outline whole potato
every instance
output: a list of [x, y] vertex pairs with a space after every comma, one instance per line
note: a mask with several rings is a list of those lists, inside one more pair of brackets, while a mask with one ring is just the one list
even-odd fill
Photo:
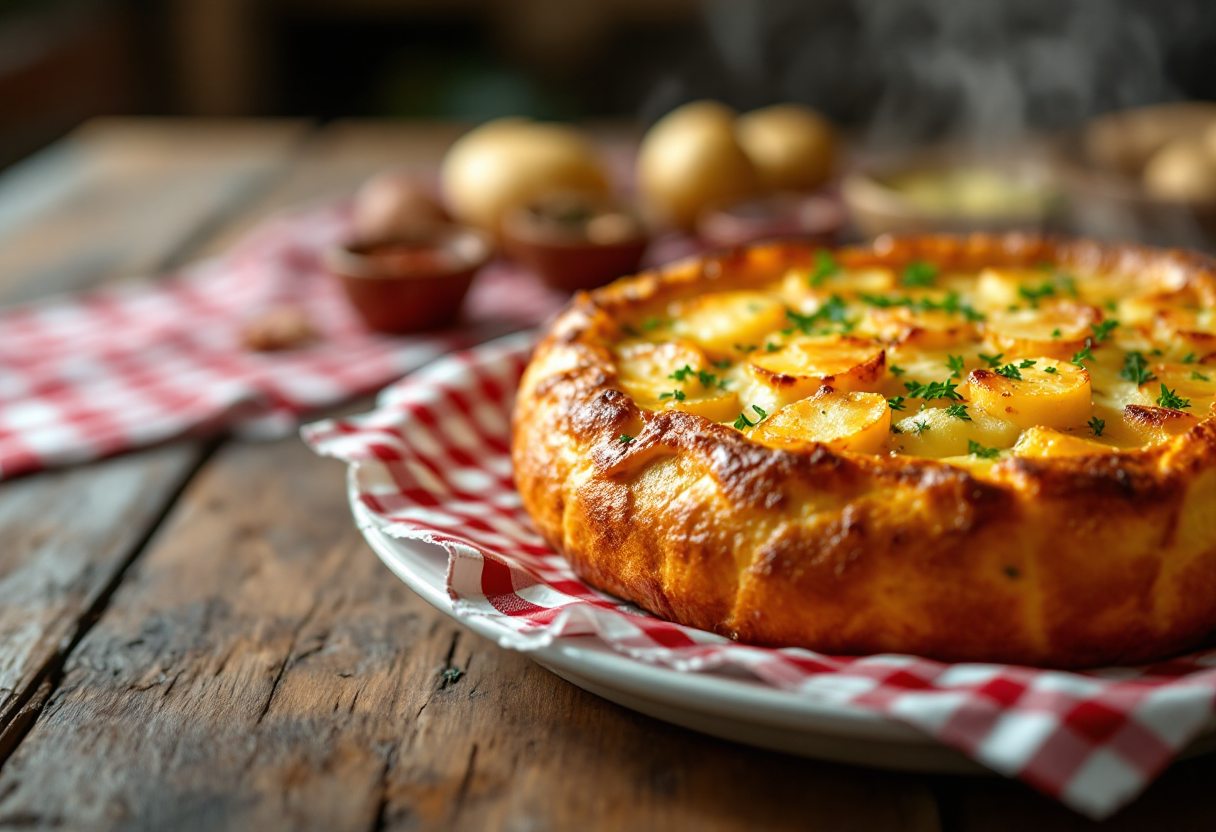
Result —
[[734, 128], [734, 111], [718, 102], [699, 101], [678, 108], [659, 120], [646, 134], [640, 148], [637, 164], [638, 187], [648, 207], [658, 220], [686, 229], [694, 226], [699, 211], [712, 203], [748, 196], [758, 189], [758, 179], [755, 168], [736, 140]]
[[423, 227], [445, 220], [446, 215], [428, 187], [416, 177], [403, 170], [390, 169], [375, 175], [367, 180], [356, 195], [354, 205], [353, 228], [355, 237], [362, 242], [377, 242], [406, 237]]
[[1209, 153], [1203, 142], [1192, 138], [1183, 138], [1169, 142], [1150, 158], [1144, 170], [1144, 184], [1147, 191], [1156, 198], [1175, 201], [1192, 202], [1216, 201], [1216, 157]]
[[756, 168], [762, 186], [771, 190], [811, 190], [823, 184], [830, 175], [835, 161], [837, 140], [834, 129], [828, 120], [810, 108], [795, 104], [780, 104], [755, 110], [740, 117], [735, 126], [738, 141]]
[[449, 211], [461, 222], [480, 227], [497, 236], [504, 216], [511, 208], [553, 192], [576, 192], [602, 196], [608, 193], [608, 179], [594, 148], [582, 132], [570, 126], [512, 118], [493, 121], [474, 129], [456, 141], [446, 154], [441, 167], [442, 192]]

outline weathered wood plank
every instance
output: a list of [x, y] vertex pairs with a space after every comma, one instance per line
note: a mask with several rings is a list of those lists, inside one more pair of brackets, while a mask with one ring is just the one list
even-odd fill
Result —
[[30, 700], [38, 683], [51, 674], [92, 610], [106, 597], [118, 575], [165, 511], [202, 454], [198, 443], [183, 443], [79, 468], [0, 484], [0, 538], [6, 542], [0, 550], [0, 762], [20, 734], [4, 731]]
[[0, 772], [0, 828], [13, 825], [103, 829], [505, 829], [822, 828], [936, 830], [933, 800], [914, 778], [799, 760], [706, 738], [621, 710], [569, 685], [525, 659], [462, 630], [414, 596], [377, 561], [352, 527], [339, 468], [290, 440], [270, 445], [229, 444], [195, 480], [68, 662], [65, 675], [33, 729]]
[[[56, 180], [41, 191], [37, 179], [6, 175], [0, 204], [8, 206], [0, 234], [0, 302], [13, 303], [101, 282], [143, 275], [164, 268], [185, 245], [216, 220], [251, 200], [292, 164], [294, 152], [307, 134], [308, 126], [303, 122], [224, 123], [135, 119], [103, 119], [91, 122], [28, 164], [35, 174], [57, 172]], [[23, 189], [38, 206], [30, 212], [20, 210]]]
[[[30, 186], [24, 176], [6, 177], [0, 201], [6, 208], [0, 232], [0, 302], [7, 303], [156, 270], [218, 216], [229, 211], [284, 164], [303, 137], [302, 124], [257, 124], [238, 127], [129, 120], [105, 120], [90, 124], [51, 151], [33, 169], [60, 171], [45, 190], [32, 192], [37, 205], [23, 212], [19, 190]], [[20, 738], [39, 703], [38, 685], [55, 673], [85, 620], [102, 602], [200, 459], [204, 449], [199, 442], [185, 442], [113, 460], [0, 484], [0, 623], [0, 762]]]

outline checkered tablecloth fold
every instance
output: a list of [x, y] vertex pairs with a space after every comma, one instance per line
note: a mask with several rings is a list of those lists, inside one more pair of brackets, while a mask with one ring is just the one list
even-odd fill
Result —
[[[185, 435], [231, 429], [244, 436], [277, 436], [294, 430], [301, 415], [372, 391], [451, 350], [539, 322], [563, 302], [532, 277], [497, 263], [478, 275], [461, 329], [398, 338], [368, 331], [351, 310], [336, 279], [322, 268], [323, 250], [349, 235], [351, 214], [348, 201], [318, 204], [269, 219], [220, 257], [194, 265], [179, 274], [39, 302], [0, 311], [0, 478], [118, 453]], [[245, 346], [243, 334], [252, 318], [288, 304], [302, 311], [319, 337], [299, 349], [256, 353]]]
[[531, 349], [529, 336], [514, 336], [445, 358], [385, 390], [372, 413], [305, 426], [302, 436], [317, 452], [349, 462], [358, 498], [356, 518], [391, 536], [427, 540], [449, 550], [447, 589], [458, 614], [484, 616], [496, 625], [503, 646], [527, 651], [569, 637], [592, 635], [637, 660], [682, 671], [712, 673], [721, 668], [742, 668], [767, 684], [813, 699], [866, 709], [916, 727], [1001, 774], [1018, 778], [1090, 817], [1104, 818], [1135, 797], [1212, 720], [1216, 703], [1216, 649], [1141, 668], [1115, 668], [1078, 673], [989, 664], [950, 664], [905, 655], [827, 656], [804, 650], [762, 648], [735, 643], [716, 635], [661, 620], [584, 584], [534, 530], [513, 485], [509, 450], [511, 397]]

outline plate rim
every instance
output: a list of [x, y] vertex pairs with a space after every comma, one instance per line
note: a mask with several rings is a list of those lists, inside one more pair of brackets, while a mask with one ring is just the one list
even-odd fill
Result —
[[[942, 744], [915, 727], [866, 709], [814, 699], [745, 678], [736, 679], [705, 672], [686, 672], [647, 663], [612, 649], [594, 636], [580, 636], [521, 652], [534, 661], [633, 695], [653, 699], [667, 705], [694, 706], [697, 711], [732, 720], [879, 741], [939, 748]], [[458, 623], [502, 646], [500, 629], [483, 615], [456, 613], [446, 591], [426, 578], [409, 559], [409, 555], [447, 559], [447, 553], [440, 545], [416, 539], [393, 537], [361, 517], [358, 526], [369, 545], [385, 565], [423, 600]], [[740, 719], [740, 708], [747, 717]]]

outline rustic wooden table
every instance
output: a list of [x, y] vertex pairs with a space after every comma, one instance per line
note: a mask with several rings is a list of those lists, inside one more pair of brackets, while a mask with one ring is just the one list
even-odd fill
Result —
[[[461, 628], [414, 596], [381, 565], [356, 532], [347, 510], [341, 465], [315, 457], [296, 439], [270, 443], [180, 441], [152, 450], [0, 485], [0, 829], [632, 829], [1065, 830], [1094, 826], [1023, 786], [996, 778], [932, 777], [867, 770], [767, 753], [678, 729], [611, 705]], [[391, 163], [434, 165], [456, 130], [435, 125], [108, 120], [93, 123], [0, 179], [0, 302], [7, 303], [166, 269], [219, 250], [272, 209], [351, 189], [370, 173]], [[1210, 829], [1215, 822], [1201, 802], [1216, 777], [1216, 756], [1179, 764], [1104, 829]]]

